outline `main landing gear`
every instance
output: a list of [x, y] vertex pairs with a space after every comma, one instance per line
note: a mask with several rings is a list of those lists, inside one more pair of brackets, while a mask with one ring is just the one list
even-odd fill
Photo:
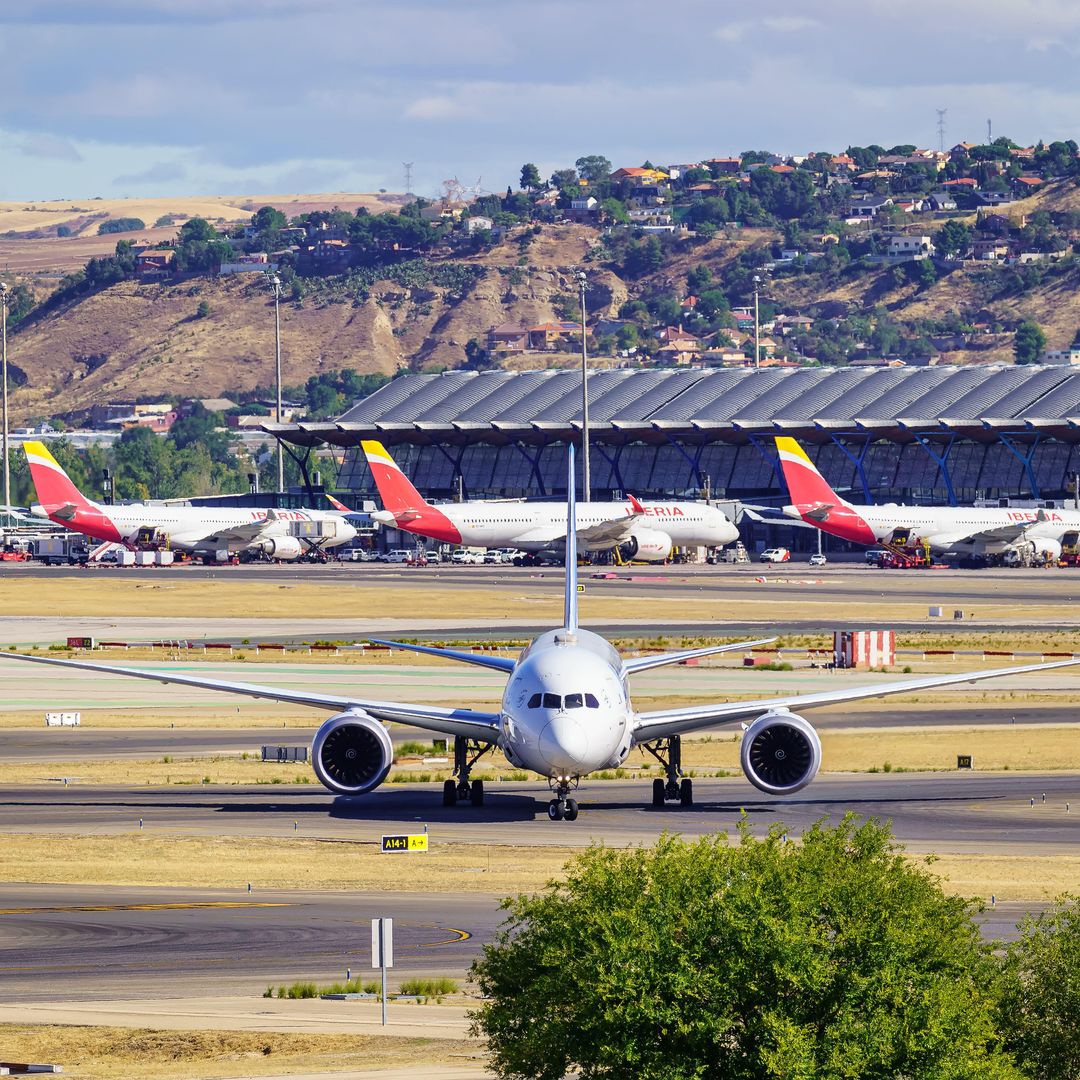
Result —
[[549, 802], [548, 809], [549, 820], [556, 821], [562, 820], [573, 821], [578, 817], [578, 805], [575, 799], [568, 797], [569, 791], [577, 786], [577, 778], [560, 777], [549, 780], [549, 784], [555, 797]]
[[484, 805], [484, 784], [482, 779], [470, 780], [470, 771], [478, 760], [492, 749], [493, 744], [482, 743], [457, 735], [454, 739], [454, 776], [444, 782], [443, 797], [443, 806], [448, 807], [456, 806], [458, 802], [469, 802], [472, 806], [479, 807]]
[[681, 806], [688, 807], [693, 806], [693, 788], [692, 779], [682, 776], [681, 763], [681, 736], [675, 735], [669, 738], [642, 744], [643, 748], [657, 759], [666, 771], [666, 780], [658, 778], [653, 780], [652, 803], [653, 807], [664, 807], [666, 802], [678, 801]]

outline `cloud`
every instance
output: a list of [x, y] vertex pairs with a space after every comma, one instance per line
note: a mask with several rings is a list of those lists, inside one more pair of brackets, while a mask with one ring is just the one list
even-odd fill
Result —
[[812, 18], [801, 16], [774, 16], [764, 18], [761, 23], [766, 29], [779, 33], [796, 33], [803, 30], [815, 29], [821, 25], [818, 21]]
[[462, 116], [464, 111], [459, 103], [447, 96], [431, 96], [418, 99], [410, 103], [405, 109], [403, 114], [407, 119], [420, 120], [439, 120], [450, 119]]
[[113, 183], [119, 187], [127, 187], [143, 184], [151, 184], [156, 185], [186, 178], [188, 174], [187, 168], [179, 162], [157, 162], [140, 172], [123, 174], [115, 177]]
[[70, 140], [45, 133], [28, 135], [21, 142], [19, 148], [23, 154], [33, 157], [52, 159], [73, 162], [79, 162], [83, 160], [83, 156]]

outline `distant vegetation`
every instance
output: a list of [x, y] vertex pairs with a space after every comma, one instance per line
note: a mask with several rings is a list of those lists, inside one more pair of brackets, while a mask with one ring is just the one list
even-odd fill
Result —
[[136, 231], [142, 230], [146, 227], [144, 222], [140, 218], [130, 217], [112, 219], [102, 223], [98, 229], [98, 235]]

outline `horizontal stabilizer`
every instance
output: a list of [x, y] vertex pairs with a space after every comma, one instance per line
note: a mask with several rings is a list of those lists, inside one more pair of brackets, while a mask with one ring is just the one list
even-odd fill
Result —
[[478, 653], [474, 653], [457, 650], [379, 639], [369, 639], [373, 644], [402, 649], [493, 669], [508, 673], [514, 670], [517, 662], [513, 659]]

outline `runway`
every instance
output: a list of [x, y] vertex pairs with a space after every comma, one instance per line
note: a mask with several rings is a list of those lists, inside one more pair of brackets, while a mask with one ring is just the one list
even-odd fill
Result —
[[[0, 788], [0, 832], [57, 834], [133, 834], [142, 818], [146, 833], [303, 837], [374, 846], [382, 834], [428, 827], [432, 844], [586, 846], [597, 839], [616, 845], [653, 841], [664, 830], [692, 837], [735, 831], [744, 810], [757, 832], [782, 821], [793, 837], [824, 817], [835, 821], [846, 812], [891, 819], [898, 839], [913, 852], [1073, 854], [1080, 850], [1080, 776], [992, 774], [824, 776], [794, 799], [764, 797], [741, 779], [697, 781], [695, 808], [651, 808], [646, 783], [586, 782], [579, 792], [582, 815], [576, 823], [551, 823], [546, 815], [547, 788], [539, 784], [490, 784], [486, 807], [444, 809], [437, 785], [389, 785], [360, 800], [336, 799], [316, 789], [267, 788]], [[280, 891], [210, 890], [7, 884], [0, 894], [0, 1001], [88, 1000], [96, 996], [160, 998], [205, 992], [208, 979], [220, 994], [260, 994], [268, 984], [307, 979], [330, 981], [344, 977], [346, 968], [367, 975], [370, 917], [392, 915], [399, 938], [396, 979], [418, 974], [462, 976], [501, 920], [497, 899], [475, 875], [460, 893], [417, 894]], [[999, 904], [983, 916], [987, 937], [1009, 936], [1017, 919], [1041, 904]]]

